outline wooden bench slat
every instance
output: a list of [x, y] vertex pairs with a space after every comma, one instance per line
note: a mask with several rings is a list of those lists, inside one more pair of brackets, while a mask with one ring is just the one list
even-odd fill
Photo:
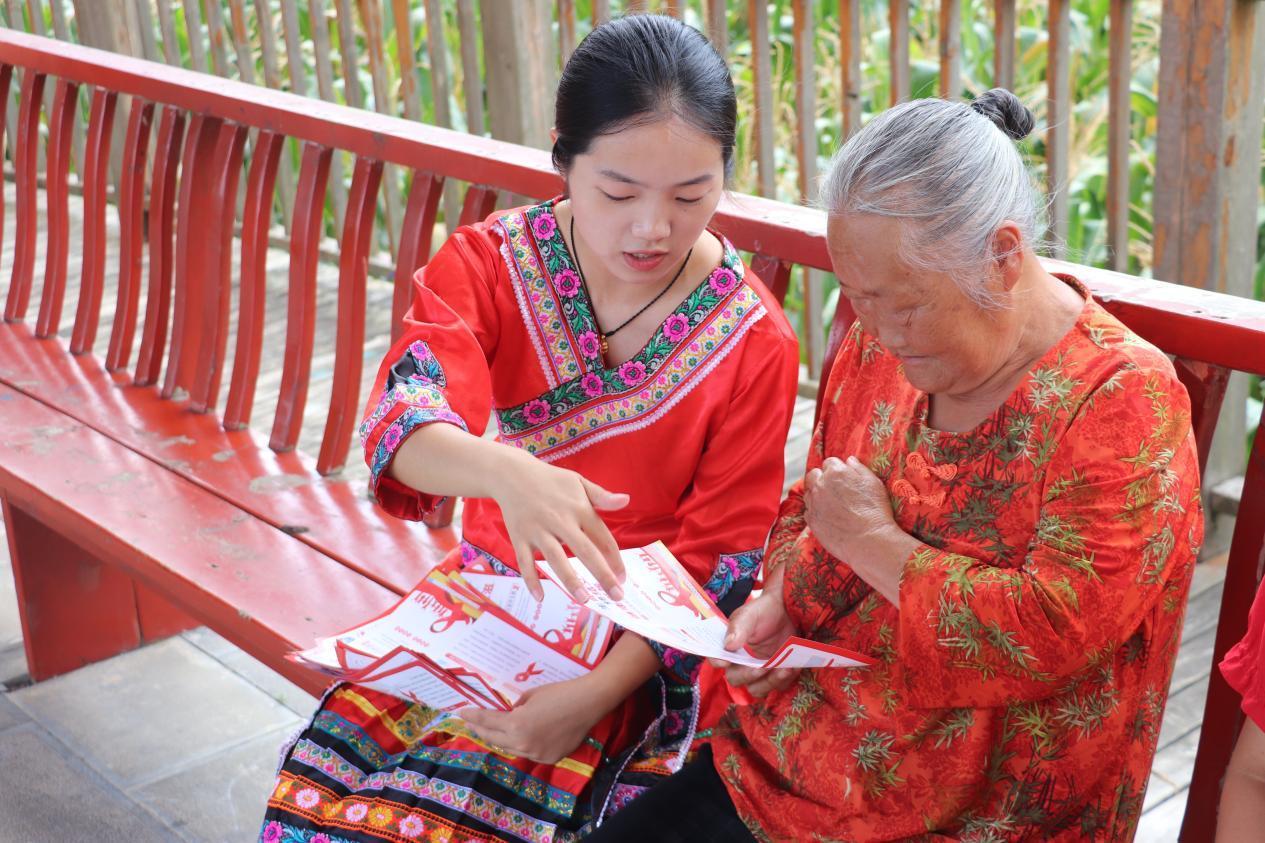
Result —
[[285, 139], [280, 135], [262, 129], [256, 137], [254, 151], [247, 179], [247, 194], [243, 213], [238, 322], [234, 365], [224, 417], [224, 427], [231, 430], [243, 428], [249, 424], [259, 372], [266, 316], [266, 264], [272, 208], [272, 199]]
[[276, 451], [289, 451], [296, 446], [301, 429], [309, 383], [316, 316], [316, 281], [325, 197], [332, 153], [331, 149], [308, 143], [303, 149], [290, 242], [290, 273], [286, 341], [281, 385], [270, 445]]
[[750, 266], [752, 271], [766, 286], [773, 294], [779, 304], [783, 304], [789, 287], [792, 265], [788, 262], [782, 260], [775, 256], [757, 253], [752, 258]]
[[173, 250], [174, 216], [180, 151], [185, 133], [185, 114], [177, 108], [162, 108], [153, 167], [149, 208], [149, 278], [145, 317], [134, 380], [137, 385], [149, 385], [157, 382], [162, 365], [167, 335], [174, 264]]
[[48, 147], [46, 157], [46, 188], [47, 224], [45, 248], [45, 272], [36, 330], [36, 336], [45, 337], [55, 334], [59, 327], [64, 298], [69, 246], [69, 202], [68, 183], [70, 150], [77, 102], [78, 86], [65, 80], [58, 80], [48, 124]]
[[232, 285], [232, 263], [231, 256], [238, 185], [240, 181], [242, 162], [248, 131], [244, 125], [224, 124], [220, 128], [211, 169], [211, 184], [205, 241], [207, 248], [206, 267], [207, 273], [198, 310], [201, 322], [201, 342], [193, 354], [195, 361], [194, 379], [191, 386], [190, 405], [195, 412], [207, 412], [216, 406], [228, 340]]
[[129, 362], [136, 324], [142, 270], [146, 204], [145, 200], [146, 166], [155, 104], [139, 99], [133, 99], [126, 133], [120, 181], [119, 216], [120, 223], [119, 244], [120, 251], [117, 295], [114, 317], [105, 367], [111, 371], [125, 370]]
[[1192, 413], [1191, 423], [1197, 447], [1201, 476], [1206, 468], [1213, 437], [1218, 420], [1230, 373], [1228, 369], [1187, 358], [1179, 357], [1174, 360], [1175, 371], [1189, 393]]
[[429, 261], [438, 207], [444, 183], [442, 176], [426, 171], [414, 171], [407, 201], [399, 243], [398, 257], [394, 277], [394, 291], [392, 305], [392, 343], [403, 333], [403, 317], [412, 302], [412, 274]]
[[[4, 103], [7, 111], [13, 70], [12, 65], [0, 63], [0, 103]], [[7, 214], [7, 201], [0, 203], [0, 242], [2, 242], [5, 222]], [[4, 138], [0, 138], [1, 144]], [[4, 131], [0, 131], [1, 136]]]
[[199, 350], [203, 341], [200, 311], [204, 301], [204, 287], [207, 282], [209, 255], [208, 231], [213, 231], [212, 221], [219, 208], [211, 208], [203, 199], [213, 191], [213, 156], [224, 120], [195, 113], [190, 122], [181, 161], [179, 203], [177, 209], [175, 260], [176, 282], [174, 286], [170, 347], [161, 393], [164, 398], [172, 398], [178, 388], [187, 392], [191, 389]]
[[79, 295], [70, 348], [73, 355], [91, 351], [97, 332], [104, 286], [107, 238], [106, 223], [106, 195], [111, 143], [117, 99], [117, 93], [98, 88], [93, 91], [85, 151], [83, 178], [83, 257]]
[[452, 529], [430, 530], [416, 523], [385, 517], [356, 484], [321, 480], [310, 457], [300, 452], [275, 453], [254, 430], [225, 431], [212, 415], [190, 413], [183, 402], [162, 399], [155, 390], [127, 384], [124, 376], [109, 374], [91, 354], [70, 358], [60, 340], [33, 341], [29, 325], [0, 323], [0, 380], [207, 490], [394, 591], [405, 593], [458, 543]]
[[[43, 522], [56, 524], [61, 535], [145, 582], [251, 654], [311, 692], [319, 692], [327, 680], [286, 661], [282, 654], [297, 646], [309, 646], [316, 637], [339, 631], [389, 607], [399, 596], [302, 543], [277, 540], [277, 529], [88, 427], [5, 385], [0, 388], [0, 478], [6, 501]], [[31, 667], [34, 678], [47, 678], [47, 666], [69, 668], [65, 661], [52, 664], [40, 645], [48, 637], [77, 631], [41, 629], [39, 613], [24, 607], [28, 650], [36, 655]], [[23, 569], [28, 589], [40, 566]], [[60, 599], [65, 600], [75, 583], [61, 583]], [[135, 608], [115, 601], [120, 612]]]
[[336, 354], [329, 409], [317, 464], [317, 471], [324, 476], [342, 467], [345, 463], [355, 429], [360, 419], [359, 397], [364, 359], [366, 288], [370, 242], [383, 170], [383, 162], [360, 158], [356, 162], [347, 204], [340, 253]]
[[10, 322], [24, 319], [29, 303], [34, 270], [36, 237], [38, 224], [37, 206], [37, 166], [41, 105], [46, 76], [28, 69], [22, 75], [17, 140], [13, 153], [16, 187], [16, 220], [13, 265], [4, 318]]

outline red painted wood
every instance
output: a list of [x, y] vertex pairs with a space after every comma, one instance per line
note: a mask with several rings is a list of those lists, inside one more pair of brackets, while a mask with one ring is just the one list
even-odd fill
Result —
[[142, 643], [148, 643], [163, 639], [201, 625], [198, 620], [163, 597], [151, 587], [136, 581], [134, 587], [137, 618], [139, 622]]
[[274, 187], [285, 138], [262, 129], [256, 138], [248, 179], [242, 226], [241, 273], [235, 357], [224, 417], [224, 427], [231, 430], [243, 428], [249, 424], [259, 370], [266, 315], [266, 262]]
[[[172, 471], [15, 390], [0, 385], [0, 428], [8, 431], [0, 445], [0, 488], [9, 504], [45, 524], [57, 524], [57, 534], [108, 565], [98, 570], [107, 578], [114, 569], [141, 582], [311, 692], [318, 693], [328, 681], [287, 662], [283, 655], [293, 648], [310, 646], [315, 638], [349, 626], [388, 607], [397, 595], [270, 525], [255, 518]], [[75, 615], [64, 618], [68, 634], [85, 629], [75, 644], [78, 662], [103, 657], [121, 644], [117, 637], [95, 642], [92, 628]], [[72, 605], [77, 585], [74, 568], [58, 583], [53, 608]], [[116, 600], [99, 607], [84, 605], [81, 611], [109, 613]], [[207, 417], [185, 413], [185, 418], [207, 421]], [[61, 640], [63, 658], [70, 648]], [[128, 590], [128, 608], [136, 612]], [[58, 447], [47, 450], [53, 436]], [[143, 392], [158, 402], [152, 389]]]
[[191, 121], [181, 161], [179, 204], [177, 210], [175, 273], [170, 350], [161, 393], [164, 398], [174, 397], [177, 389], [191, 391], [200, 352], [204, 338], [200, 312], [205, 300], [205, 288], [210, 282], [212, 252], [211, 245], [221, 209], [204, 200], [215, 191], [214, 155], [223, 121], [195, 114]]
[[72, 333], [71, 352], [77, 354], [91, 350], [96, 337], [104, 285], [107, 240], [106, 227], [106, 199], [108, 168], [117, 94], [97, 87], [93, 93], [85, 151], [83, 174], [83, 258], [78, 305]]
[[[41, 522], [5, 498], [3, 508], [29, 672], [33, 680], [43, 680], [134, 648], [140, 644], [140, 628], [135, 606], [132, 580], [116, 567], [107, 565], [62, 535], [60, 530]], [[66, 429], [64, 423], [56, 431]]]
[[231, 252], [235, 218], [237, 192], [248, 129], [244, 126], [233, 124], [222, 124], [211, 165], [211, 190], [208, 195], [210, 210], [207, 221], [209, 225], [204, 234], [208, 248], [206, 269], [208, 273], [203, 290], [203, 298], [196, 311], [201, 324], [201, 341], [193, 354], [195, 365], [189, 405], [196, 412], [207, 412], [216, 406], [228, 339], [232, 284]]
[[36, 336], [47, 337], [56, 333], [60, 322], [65, 290], [70, 230], [68, 181], [70, 148], [73, 132], [78, 86], [63, 80], [58, 80], [48, 124], [48, 146], [46, 158], [45, 197], [47, 209], [47, 233], [45, 247], [45, 274], [36, 329]]
[[341, 245], [336, 350], [330, 405], [316, 470], [323, 475], [331, 473], [344, 465], [361, 410], [359, 399], [364, 356], [366, 289], [370, 241], [376, 210], [376, 202], [383, 171], [382, 162], [357, 158], [347, 203]]
[[1242, 722], [1239, 694], [1230, 687], [1217, 667], [1227, 651], [1243, 637], [1247, 629], [1249, 611], [1265, 570], [1265, 436], [1257, 434], [1250, 455], [1228, 560], [1216, 633], [1209, 687], [1180, 840], [1209, 840], [1215, 828], [1221, 786]]
[[497, 188], [479, 184], [472, 184], [467, 188], [458, 224], [463, 225], [472, 225], [482, 221], [495, 210], [499, 192]]
[[[322, 481], [310, 456], [296, 451], [277, 453], [268, 448], [266, 438], [250, 429], [226, 432], [212, 415], [190, 413], [183, 403], [164, 400], [154, 389], [129, 385], [122, 374], [111, 375], [93, 355], [68, 356], [59, 341], [34, 342], [29, 325], [0, 323], [0, 384], [6, 383], [66, 417], [90, 427], [169, 472], [174, 473], [327, 556], [401, 594], [407, 591], [458, 542], [453, 529], [430, 530], [416, 523], [385, 517], [354, 483]], [[0, 441], [0, 467], [5, 462]]]
[[[45, 79], [43, 74], [26, 70], [22, 79], [16, 144], [13, 153], [16, 188], [16, 220], [13, 264], [4, 317], [6, 321], [19, 321], [25, 318], [30, 296], [35, 258], [35, 246], [38, 223], [37, 212], [37, 171], [40, 116]], [[4, 30], [0, 30], [0, 40], [3, 40]]]
[[[12, 65], [0, 63], [0, 102], [6, 103], [6, 108], [9, 101], [9, 94], [13, 71]], [[0, 202], [0, 242], [3, 242], [3, 237], [5, 218], [7, 210], [7, 202]], [[0, 138], [0, 144], [4, 141]]]
[[145, 173], [154, 107], [152, 103], [133, 99], [126, 135], [120, 180], [119, 216], [120, 222], [120, 257], [116, 306], [105, 366], [112, 371], [125, 369], [129, 361], [136, 324], [141, 278], [145, 221]]
[[849, 300], [844, 295], [839, 295], [835, 313], [831, 321], [822, 365], [814, 419], [814, 427], [820, 418], [823, 405], [827, 399], [827, 386], [831, 371], [845, 335], [856, 318]]
[[1230, 372], [1224, 367], [1214, 366], [1195, 360], [1180, 357], [1173, 360], [1176, 372], [1188, 391], [1192, 413], [1191, 422], [1197, 446], [1201, 476], [1206, 467]]
[[307, 143], [304, 147], [296, 195], [291, 236], [287, 331], [280, 393], [269, 446], [278, 452], [291, 450], [296, 446], [301, 428], [309, 382], [316, 312], [316, 274], [322, 221], [332, 150]]
[[163, 108], [159, 124], [151, 188], [148, 223], [149, 227], [149, 281], [145, 318], [134, 380], [138, 385], [155, 384], [161, 370], [167, 335], [173, 272], [173, 253], [174, 211], [179, 154], [184, 134], [185, 118], [183, 113], [169, 108]]
[[393, 343], [403, 332], [403, 316], [411, 305], [413, 273], [429, 261], [435, 223], [444, 181], [444, 176], [430, 172], [418, 171], [413, 174], [400, 236], [396, 269], [394, 275], [394, 291], [392, 307], [391, 337]]
[[751, 269], [773, 294], [779, 303], [783, 304], [789, 285], [792, 266], [789, 262], [782, 260], [775, 256], [763, 254], [755, 254], [752, 259], [750, 265]]

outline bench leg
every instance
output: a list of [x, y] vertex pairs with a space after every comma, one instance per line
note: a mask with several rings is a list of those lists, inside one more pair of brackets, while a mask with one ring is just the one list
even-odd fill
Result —
[[173, 611], [162, 600], [137, 584], [116, 566], [103, 563], [94, 555], [7, 501], [2, 504], [16, 587], [29, 672], [33, 680], [43, 680], [137, 647], [140, 643], [184, 629], [193, 622], [182, 616], [183, 626], [173, 622]]

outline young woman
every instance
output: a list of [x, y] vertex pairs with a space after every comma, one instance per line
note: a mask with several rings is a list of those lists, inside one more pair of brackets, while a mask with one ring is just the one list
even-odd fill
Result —
[[[405, 334], [385, 359], [362, 432], [375, 495], [383, 507], [399, 517], [418, 519], [445, 495], [464, 496], [463, 543], [445, 565], [480, 565], [535, 581], [533, 557], [558, 562], [573, 553], [614, 593], [618, 591], [618, 549], [663, 541], [726, 611], [746, 599], [778, 504], [783, 475], [783, 452], [798, 372], [796, 341], [778, 305], [723, 237], [707, 228], [733, 165], [736, 101], [726, 65], [703, 36], [670, 17], [632, 16], [596, 28], [567, 62], [557, 94], [553, 159], [567, 186], [562, 198], [499, 213], [480, 224], [458, 229], [417, 278]], [[353, 684], [331, 689], [307, 729], [287, 749], [262, 832], [263, 840], [471, 839], [556, 840], [578, 836], [684, 762], [694, 730], [696, 660], [625, 632], [589, 676], [537, 689], [510, 712], [468, 711], [449, 717]], [[498, 425], [496, 440], [481, 438], [491, 414]]]

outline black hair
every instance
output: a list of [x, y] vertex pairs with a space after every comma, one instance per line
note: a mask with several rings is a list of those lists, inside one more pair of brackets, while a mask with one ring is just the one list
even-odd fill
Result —
[[557, 91], [554, 124], [558, 137], [551, 152], [555, 169], [565, 176], [577, 155], [586, 153], [594, 138], [673, 114], [714, 139], [721, 146], [726, 181], [732, 173], [736, 130], [736, 98], [728, 67], [707, 38], [693, 28], [669, 16], [640, 14], [614, 19], [596, 28], [581, 42], [564, 67]]
[[989, 119], [1012, 140], [1018, 141], [1024, 139], [1032, 131], [1035, 122], [1033, 114], [1019, 99], [1015, 94], [1004, 88], [993, 88], [974, 99], [970, 104], [971, 108]]

